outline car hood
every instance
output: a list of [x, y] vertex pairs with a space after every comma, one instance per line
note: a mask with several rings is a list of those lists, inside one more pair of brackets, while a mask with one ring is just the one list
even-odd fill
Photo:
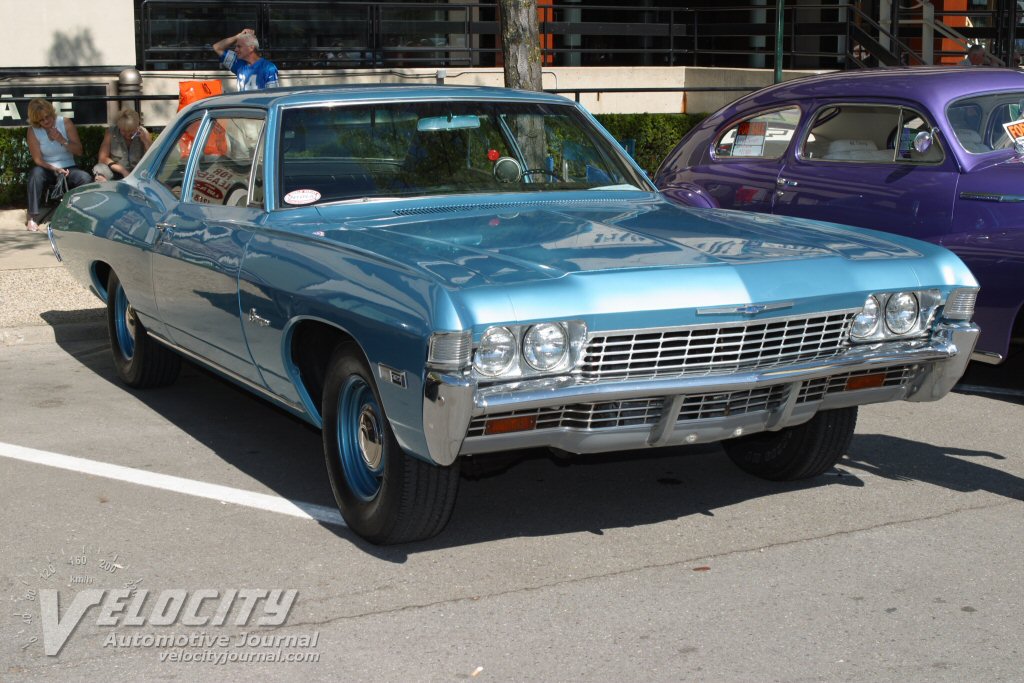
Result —
[[782, 261], [837, 259], [847, 262], [868, 260], [881, 261], [920, 256], [915, 241], [837, 225], [769, 215], [682, 207], [645, 193], [642, 198], [580, 201], [500, 201], [484, 204], [415, 205], [352, 220], [352, 210], [340, 205], [318, 207], [323, 218], [341, 228], [323, 231], [325, 237], [428, 272], [454, 286], [471, 284], [510, 284], [563, 277], [568, 274], [627, 269], [688, 268], [700, 266], [758, 264]]

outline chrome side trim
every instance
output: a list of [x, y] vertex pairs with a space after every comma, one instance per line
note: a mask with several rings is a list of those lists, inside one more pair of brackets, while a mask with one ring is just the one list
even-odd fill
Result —
[[1001, 363], [1004, 359], [1003, 355], [993, 352], [979, 351], [975, 350], [971, 355], [971, 360], [993, 365]]
[[962, 191], [959, 195], [960, 199], [971, 200], [975, 200], [1002, 203], [1019, 203], [1024, 202], [1024, 195], [1016, 195], [992, 193]]
[[50, 224], [48, 222], [47, 227], [47, 234], [51, 249], [55, 257], [58, 262], [62, 262], [63, 260], [56, 243], [54, 231]]
[[250, 391], [259, 395], [309, 420], [310, 416], [304, 405], [286, 400], [250, 380], [213, 363], [204, 357], [182, 347], [147, 329], [148, 336], [170, 349]]

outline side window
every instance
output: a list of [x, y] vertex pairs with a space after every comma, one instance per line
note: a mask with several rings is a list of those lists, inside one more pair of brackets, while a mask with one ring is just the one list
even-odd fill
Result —
[[873, 105], [853, 105], [844, 104], [826, 106], [817, 113], [808, 135], [801, 145], [801, 157], [805, 159], [830, 161], [877, 162], [894, 161], [896, 157], [896, 131], [901, 123], [901, 108], [897, 106]]
[[249, 206], [249, 185], [258, 143], [263, 124], [263, 119], [224, 115], [214, 117], [207, 129], [192, 187], [191, 201], [198, 203], [228, 206]]
[[714, 157], [719, 158], [746, 158], [779, 159], [788, 148], [800, 119], [801, 110], [796, 106], [758, 114], [731, 125], [719, 138], [714, 147]]
[[181, 190], [188, 160], [201, 119], [197, 119], [188, 124], [166, 156], [156, 174], [157, 180], [168, 188], [180, 200]]
[[[913, 110], [904, 108], [902, 112], [902, 122], [897, 154], [897, 161], [916, 163], [929, 163], [940, 162], [944, 157], [938, 140], [933, 137], [931, 146], [924, 152], [918, 152], [914, 146], [914, 140], [920, 133], [931, 132], [932, 127], [925, 118]], [[895, 131], [891, 134], [895, 137]]]

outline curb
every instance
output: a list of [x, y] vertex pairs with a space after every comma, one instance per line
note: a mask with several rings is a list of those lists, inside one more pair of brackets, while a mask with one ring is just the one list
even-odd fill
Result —
[[30, 345], [34, 344], [97, 341], [106, 341], [108, 337], [107, 332], [107, 326], [105, 321], [79, 323], [69, 323], [52, 326], [46, 325], [0, 329], [0, 346]]

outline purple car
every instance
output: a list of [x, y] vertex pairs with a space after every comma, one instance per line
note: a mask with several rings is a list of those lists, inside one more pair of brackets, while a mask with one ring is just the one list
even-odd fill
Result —
[[981, 285], [975, 319], [983, 330], [974, 358], [997, 364], [1024, 338], [1024, 145], [1013, 142], [1024, 135], [1024, 108], [1024, 72], [999, 68], [930, 67], [854, 72], [810, 77], [771, 86], [742, 98], [707, 118], [692, 130], [667, 157], [656, 174], [655, 183], [675, 201], [694, 206], [727, 208], [817, 219], [877, 229], [931, 241], [951, 249], [965, 261]]

